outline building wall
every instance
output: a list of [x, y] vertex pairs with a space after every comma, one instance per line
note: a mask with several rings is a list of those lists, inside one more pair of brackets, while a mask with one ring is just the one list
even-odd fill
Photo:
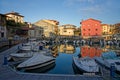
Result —
[[113, 28], [113, 26], [108, 24], [102, 24], [102, 36], [103, 36], [105, 40], [111, 40], [112, 38], [112, 36], [113, 32], [112, 34]]
[[75, 31], [76, 26], [72, 25], [61, 25], [63, 26], [59, 26], [59, 35], [64, 36], [74, 36], [76, 34], [74, 33]]
[[57, 30], [58, 32], [57, 28], [58, 30], [58, 26], [53, 24], [53, 22], [51, 23], [45, 20], [41, 20], [33, 24], [36, 26], [40, 26], [39, 27], [43, 28], [43, 35], [46, 37], [55, 37], [56, 34], [57, 36]]
[[29, 30], [28, 32], [28, 36], [31, 37], [35, 37], [35, 30]]
[[13, 20], [17, 23], [24, 23], [24, 19], [23, 21], [24, 16], [20, 15], [18, 14], [20, 13], [15, 12], [12, 12], [4, 14], [7, 16], [7, 20]]
[[87, 38], [95, 36], [102, 36], [102, 32], [101, 21], [100, 21], [93, 19], [88, 19], [81, 22], [81, 34], [83, 38]]
[[6, 16], [2, 14], [0, 14], [0, 38], [6, 38], [7, 34], [6, 25]]

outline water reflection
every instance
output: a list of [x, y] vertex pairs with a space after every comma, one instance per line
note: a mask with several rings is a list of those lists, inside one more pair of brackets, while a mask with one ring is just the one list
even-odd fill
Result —
[[75, 47], [73, 45], [67, 44], [63, 45], [65, 44], [61, 44], [60, 46], [59, 44], [59, 51], [60, 53], [73, 54], [75, 51]]
[[85, 57], [88, 56], [92, 58], [96, 56], [98, 57], [101, 56], [102, 50], [101, 48], [97, 47], [84, 46], [82, 46], [81, 49], [81, 57]]
[[56, 59], [55, 64], [53, 64], [47, 67], [45, 67], [41, 69], [37, 69], [33, 71], [29, 71], [35, 73], [41, 73], [56, 74], [81, 74], [81, 72], [76, 69], [78, 68], [74, 67], [75, 66], [71, 63], [73, 63], [73, 59], [72, 58], [73, 56], [84, 57], [88, 56], [92, 58], [96, 56], [100, 57], [103, 54], [107, 52], [109, 53], [109, 51], [112, 51], [118, 54], [120, 53], [118, 53], [120, 50], [119, 51], [120, 47], [112, 46], [103, 46], [101, 47], [98, 45], [91, 46], [87, 45], [77, 45], [65, 44], [62, 44], [58, 45], [48, 45], [44, 47], [51, 49], [52, 56], [56, 57]]

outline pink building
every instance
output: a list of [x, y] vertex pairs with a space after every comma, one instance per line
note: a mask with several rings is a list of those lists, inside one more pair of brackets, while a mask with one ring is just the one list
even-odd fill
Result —
[[102, 30], [101, 21], [90, 18], [91, 19], [83, 20], [81, 23], [81, 34], [83, 38], [87, 38], [96, 37], [97, 36], [98, 37], [102, 36]]

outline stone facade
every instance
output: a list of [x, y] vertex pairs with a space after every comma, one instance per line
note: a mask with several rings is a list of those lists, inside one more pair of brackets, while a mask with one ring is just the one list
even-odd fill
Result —
[[36, 21], [38, 22], [34, 23], [34, 25], [42, 28], [43, 30], [43, 36], [48, 37], [55, 37], [58, 33], [58, 26], [59, 22], [54, 20], [39, 20], [41, 21]]

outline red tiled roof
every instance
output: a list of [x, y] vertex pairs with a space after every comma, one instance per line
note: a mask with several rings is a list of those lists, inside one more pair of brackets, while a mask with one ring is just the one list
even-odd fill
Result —
[[90, 18], [86, 20], [82, 20], [82, 22], [90, 20], [96, 21], [102, 23], [100, 22], [102, 21], [98, 20], [92, 18]]

